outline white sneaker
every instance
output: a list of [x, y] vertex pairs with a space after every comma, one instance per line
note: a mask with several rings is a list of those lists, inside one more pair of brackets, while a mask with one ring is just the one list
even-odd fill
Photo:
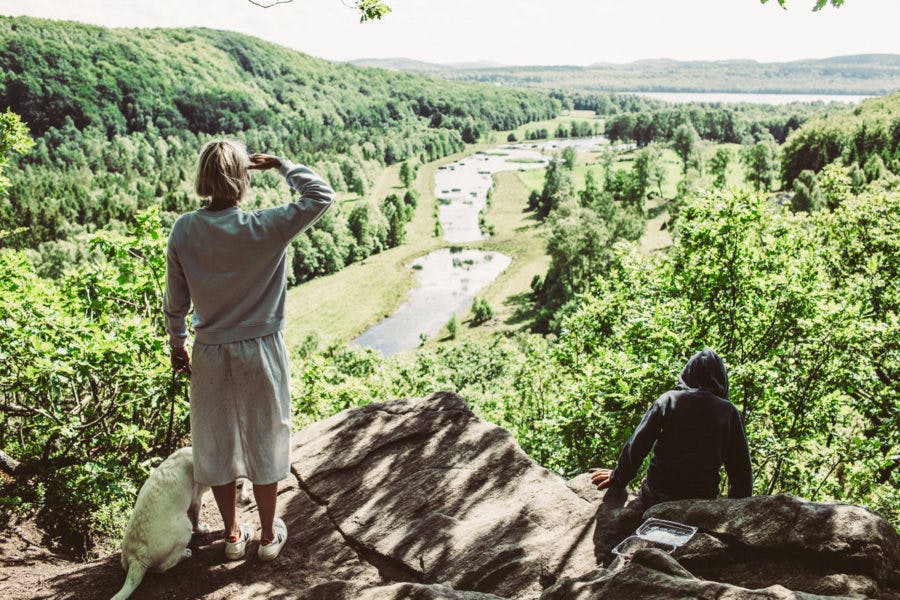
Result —
[[227, 560], [235, 560], [243, 558], [245, 554], [247, 542], [252, 538], [252, 528], [246, 524], [241, 524], [239, 527], [239, 533], [238, 538], [235, 542], [230, 541], [226, 538], [225, 553]]
[[281, 518], [275, 518], [273, 526], [275, 534], [275, 539], [268, 544], [264, 545], [261, 542], [258, 549], [258, 556], [261, 561], [269, 561], [273, 560], [277, 557], [285, 543], [287, 538], [287, 526]]

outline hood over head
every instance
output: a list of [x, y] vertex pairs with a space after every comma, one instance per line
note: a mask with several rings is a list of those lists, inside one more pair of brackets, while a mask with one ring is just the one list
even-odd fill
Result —
[[677, 389], [705, 390], [723, 399], [728, 399], [729, 390], [726, 369], [723, 361], [712, 349], [706, 348], [691, 357], [679, 375]]

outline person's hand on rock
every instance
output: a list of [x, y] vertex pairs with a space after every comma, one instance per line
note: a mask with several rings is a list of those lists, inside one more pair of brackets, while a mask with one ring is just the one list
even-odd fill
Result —
[[613, 470], [609, 469], [596, 469], [593, 473], [591, 478], [592, 482], [597, 488], [599, 490], [606, 488], [611, 482], [611, 477]]

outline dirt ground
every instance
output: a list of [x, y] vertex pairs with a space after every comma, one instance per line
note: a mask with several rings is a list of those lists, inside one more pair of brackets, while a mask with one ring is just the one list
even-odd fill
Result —
[[[13, 524], [0, 533], [0, 598], [5, 600], [62, 598], [83, 600], [108, 599], [125, 583], [119, 553], [90, 563], [77, 562], [46, 547], [46, 536], [32, 520]], [[225, 562], [222, 523], [211, 494], [206, 494], [201, 520], [209, 525], [210, 533], [202, 535], [195, 535], [190, 544], [194, 556], [163, 574], [148, 573], [141, 585], [131, 597], [137, 600], [188, 598], [265, 598], [283, 596], [284, 589], [276, 591], [266, 582], [270, 574], [282, 583], [286, 580], [282, 569], [293, 557], [291, 551], [284, 551], [280, 559], [271, 563], [262, 563], [257, 559], [255, 543], [248, 544], [247, 558], [241, 561]], [[240, 509], [239, 520], [259, 527], [253, 500]], [[279, 495], [293, 491], [297, 484], [290, 478], [279, 488]]]

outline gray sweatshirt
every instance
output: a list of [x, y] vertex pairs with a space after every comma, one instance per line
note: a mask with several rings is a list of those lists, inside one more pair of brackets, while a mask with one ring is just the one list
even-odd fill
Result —
[[265, 336], [283, 330], [287, 274], [286, 249], [292, 239], [313, 225], [334, 202], [335, 193], [323, 179], [306, 166], [295, 166], [289, 161], [281, 159], [280, 171], [291, 188], [301, 195], [292, 203], [270, 209], [246, 211], [236, 207], [213, 211], [203, 208], [180, 216], [174, 224], [168, 240], [166, 283], [164, 306], [169, 343], [173, 347], [184, 347], [188, 336], [185, 318], [194, 302], [193, 325], [196, 341], [203, 344], [223, 344]]

